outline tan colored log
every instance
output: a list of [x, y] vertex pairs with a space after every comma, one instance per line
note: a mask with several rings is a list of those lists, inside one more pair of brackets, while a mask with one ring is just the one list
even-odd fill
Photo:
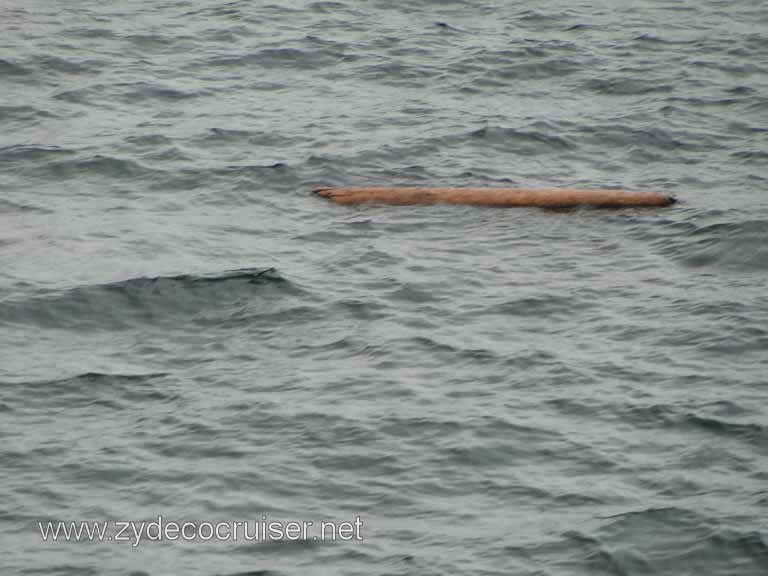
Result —
[[399, 205], [421, 205], [439, 203], [458, 204], [497, 207], [523, 207], [568, 208], [583, 206], [611, 208], [651, 206], [660, 207], [675, 203], [676, 199], [670, 196], [651, 192], [627, 192], [622, 190], [556, 189], [469, 188], [393, 187], [325, 187], [313, 189], [313, 193], [337, 203], [350, 205], [368, 203]]

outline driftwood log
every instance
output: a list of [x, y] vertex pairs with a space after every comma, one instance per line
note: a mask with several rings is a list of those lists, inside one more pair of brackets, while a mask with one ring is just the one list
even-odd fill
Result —
[[497, 207], [523, 207], [568, 208], [583, 206], [602, 208], [645, 207], [661, 207], [671, 205], [677, 201], [674, 197], [652, 192], [630, 192], [614, 189], [524, 189], [502, 188], [443, 188], [421, 187], [385, 187], [323, 187], [314, 189], [313, 193], [337, 203], [351, 205], [368, 203], [398, 205], [425, 205], [439, 203]]

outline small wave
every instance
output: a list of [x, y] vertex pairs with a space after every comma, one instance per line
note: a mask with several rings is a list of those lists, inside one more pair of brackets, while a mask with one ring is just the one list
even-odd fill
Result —
[[44, 110], [40, 110], [30, 106], [0, 106], [0, 121], [10, 121], [8, 120], [27, 122], [33, 122], [40, 118], [52, 118], [54, 115]]
[[663, 573], [669, 565], [687, 566], [693, 573], [715, 573], [762, 574], [768, 565], [768, 548], [758, 532], [721, 526], [719, 521], [688, 509], [673, 507], [646, 508], [601, 518], [605, 521], [594, 534], [571, 532], [564, 534], [570, 539], [581, 544], [584, 549], [585, 557], [594, 569], [605, 568], [613, 572]]
[[[300, 290], [285, 279], [274, 268], [264, 269], [243, 269], [208, 275], [181, 275], [131, 279], [107, 284], [79, 287], [59, 292], [44, 292], [25, 300], [0, 302], [0, 322], [12, 324], [28, 324], [72, 330], [74, 326], [84, 329], [120, 330], [139, 324], [175, 323], [185, 319], [189, 321], [204, 318], [205, 313], [237, 306], [244, 307], [260, 292], [266, 299], [275, 296], [279, 298], [287, 294], [297, 294]], [[265, 292], [264, 288], [272, 288], [273, 292]]]
[[61, 73], [74, 75], [97, 74], [101, 72], [106, 66], [105, 62], [98, 60], [93, 60], [75, 61], [55, 56], [45, 55], [36, 58], [37, 67], [47, 72]]
[[162, 100], [172, 102], [183, 100], [196, 98], [202, 95], [202, 93], [185, 91], [142, 82], [133, 84], [118, 84], [117, 87], [125, 87], [130, 89], [119, 94], [119, 98], [126, 103], [130, 103], [141, 102], [147, 100]]
[[61, 91], [53, 95], [53, 99], [65, 102], [77, 104], [89, 104], [89, 96], [93, 94], [99, 96], [105, 87], [98, 85], [92, 87]]
[[96, 84], [87, 87], [59, 92], [54, 95], [54, 99], [72, 103], [93, 106], [99, 105], [104, 106], [111, 100], [116, 100], [125, 104], [136, 104], [143, 105], [150, 100], [156, 100], [172, 102], [197, 98], [205, 94], [201, 92], [194, 92], [171, 88], [162, 85], [140, 82], [136, 83]]
[[97, 38], [110, 39], [115, 38], [116, 34], [111, 30], [103, 28], [89, 28], [83, 27], [81, 28], [74, 28], [68, 29], [63, 32], [64, 35], [77, 38]]
[[639, 79], [635, 77], [629, 77], [625, 78], [600, 78], [587, 80], [584, 84], [584, 88], [597, 93], [601, 94], [617, 96], [640, 95], [662, 92], [667, 93], [672, 92], [675, 88], [670, 84], [662, 83], [655, 79]]
[[578, 130], [602, 148], [614, 148], [618, 146], [649, 149], [656, 149], [664, 151], [691, 151], [718, 148], [723, 146], [707, 136], [684, 131], [673, 131], [655, 127], [651, 127], [643, 129], [635, 128], [629, 125], [612, 124], [581, 126]]
[[133, 34], [125, 37], [125, 40], [141, 48], [142, 51], [149, 49], [164, 49], [173, 45], [177, 38], [165, 36], [158, 34]]
[[495, 127], [485, 127], [471, 133], [472, 137], [488, 140], [508, 140], [527, 141], [546, 144], [549, 147], [562, 150], [572, 148], [573, 144], [561, 137], [534, 131], [522, 131], [509, 128]]
[[98, 407], [118, 410], [138, 402], [173, 402], [179, 398], [173, 393], [168, 391], [167, 382], [169, 374], [163, 372], [125, 373], [86, 372], [68, 377], [35, 381], [19, 381], [12, 383], [12, 393], [7, 397], [12, 410], [15, 406], [28, 410], [40, 407], [47, 410], [53, 406], [69, 411], [79, 408]]
[[5, 163], [32, 162], [39, 162], [53, 158], [75, 154], [77, 150], [66, 149], [55, 147], [51, 147], [24, 145], [9, 146], [11, 147], [0, 148], [0, 162]]
[[72, 376], [61, 378], [28, 382], [21, 384], [17, 384], [17, 386], [27, 386], [36, 388], [38, 390], [48, 388], [59, 391], [79, 391], [85, 388], [92, 389], [99, 386], [108, 386], [110, 387], [116, 383], [141, 383], [168, 376], [168, 373], [152, 373], [130, 374], [95, 372], [86, 372]]
[[[244, 572], [240, 572], [229, 574], [217, 574], [213, 576], [283, 576], [283, 573], [270, 570], [262, 569], [264, 570], [253, 570]], [[242, 550], [244, 554], [251, 555], [254, 553], [253, 547], [250, 545], [248, 546], [244, 546]]]
[[723, 436], [732, 436], [765, 445], [768, 440], [768, 429], [760, 425], [752, 423], [737, 423], [725, 421], [719, 418], [700, 416], [694, 413], [690, 413], [685, 415], [682, 420], [685, 424]]
[[568, 13], [562, 12], [558, 13], [554, 12], [547, 12], [530, 9], [528, 9], [519, 13], [516, 17], [518, 21], [533, 24], [546, 24], [556, 22], [566, 17]]
[[389, 343], [393, 346], [399, 348], [405, 353], [411, 354], [416, 353], [420, 355], [424, 353], [424, 358], [432, 358], [441, 363], [445, 362], [458, 363], [465, 361], [483, 364], [499, 362], [503, 359], [493, 351], [483, 348], [472, 348], [460, 347], [439, 341], [427, 336], [417, 336], [411, 338], [395, 340]]
[[695, 227], [685, 235], [665, 238], [660, 248], [662, 252], [687, 268], [709, 268], [750, 272], [763, 272], [768, 270], [768, 220], [747, 220], [739, 222], [727, 222]]
[[7, 214], [20, 213], [49, 214], [53, 212], [52, 211], [42, 207], [29, 204], [22, 204], [6, 200], [0, 199], [0, 214], [9, 213]]
[[336, 64], [340, 59], [332, 54], [323, 51], [313, 50], [305, 50], [293, 48], [266, 48], [257, 52], [239, 56], [215, 57], [200, 63], [204, 68], [217, 67], [253, 67], [265, 69], [284, 69], [289, 68], [304, 70], [315, 70]]
[[442, 140], [443, 144], [463, 145], [468, 144], [474, 146], [489, 146], [495, 149], [527, 156], [533, 156], [555, 152], [560, 152], [573, 149], [577, 146], [571, 140], [553, 133], [544, 125], [533, 130], [522, 130], [498, 126], [486, 126], [472, 131], [451, 136]]
[[762, 166], [768, 165], [768, 151], [762, 150], [746, 150], [732, 153], [731, 157], [746, 164], [756, 164]]
[[211, 128], [205, 133], [191, 139], [189, 143], [204, 148], [233, 145], [239, 145], [256, 146], [269, 148], [293, 146], [303, 141], [298, 138], [286, 136], [275, 131], [268, 132], [244, 130], [217, 128]]
[[672, 428], [682, 430], [707, 432], [721, 436], [734, 438], [757, 444], [764, 444], [768, 438], [768, 428], [755, 423], [730, 421], [721, 416], [714, 414], [703, 415], [698, 412], [708, 407], [697, 408], [697, 412], [692, 411], [683, 411], [673, 406], [655, 404], [650, 406], [635, 406], [624, 408], [618, 411], [622, 418], [640, 428]]
[[437, 77], [442, 73], [439, 68], [421, 64], [412, 64], [405, 61], [398, 61], [394, 60], [388, 62], [376, 64], [368, 65], [360, 69], [357, 74], [360, 78], [380, 82], [380, 83], [397, 87], [402, 86], [423, 86], [423, 79]]
[[25, 76], [31, 74], [31, 71], [24, 67], [20, 65], [6, 60], [0, 59], [0, 77], [17, 76]]
[[592, 30], [598, 27], [592, 24], [577, 23], [566, 28], [565, 27], [565, 31], [573, 31]]
[[135, 179], [157, 174], [154, 170], [147, 168], [135, 161], [111, 156], [96, 155], [88, 158], [77, 158], [61, 159], [59, 158], [77, 156], [77, 150], [52, 147], [32, 146], [15, 146], [7, 148], [0, 149], [0, 161], [18, 166], [18, 170], [27, 177], [38, 178], [48, 181], [53, 180], [65, 180], [94, 177], [104, 177], [114, 179]]
[[160, 134], [146, 134], [146, 135], [126, 137], [125, 141], [137, 147], [142, 148], [146, 147], [151, 148], [159, 146], [167, 146], [173, 144], [173, 139], [167, 136]]
[[637, 36], [633, 39], [636, 46], [641, 46], [642, 48], [655, 47], [663, 48], [665, 49], [670, 46], [697, 44], [698, 40], [681, 40], [666, 38], [653, 34], [645, 33]]
[[583, 301], [577, 298], [554, 295], [528, 296], [493, 305], [472, 313], [478, 315], [495, 315], [550, 318], [568, 316], [579, 313], [584, 310], [597, 306], [600, 304]]
[[135, 161], [108, 156], [97, 155], [86, 159], [76, 159], [51, 162], [28, 168], [30, 175], [37, 176], [47, 179], [69, 179], [86, 178], [90, 176], [95, 176], [119, 179], [134, 179], [150, 175], [153, 171], [144, 167]]
[[282, 162], [276, 162], [271, 164], [255, 164], [233, 165], [211, 169], [184, 169], [164, 174], [162, 179], [150, 184], [151, 189], [161, 190], [198, 188], [207, 181], [222, 182], [226, 189], [205, 195], [204, 202], [214, 205], [241, 206], [264, 201], [264, 194], [259, 192], [267, 189], [276, 190], [295, 190], [301, 183], [298, 172], [294, 167]]
[[560, 41], [527, 41], [522, 45], [517, 45], [512, 49], [497, 50], [479, 49], [473, 50], [470, 55], [448, 64], [445, 70], [465, 89], [474, 90], [478, 87], [499, 86], [510, 87], [522, 81], [558, 78], [578, 72], [582, 65], [574, 56], [578, 50], [574, 44]]

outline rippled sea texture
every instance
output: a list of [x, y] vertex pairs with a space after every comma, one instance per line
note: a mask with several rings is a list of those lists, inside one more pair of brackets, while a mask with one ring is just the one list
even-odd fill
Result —
[[[468, 574], [588, 575], [617, 574], [762, 575], [768, 573], [768, 34], [764, 1], [529, 1], [338, 1], [0, 1], [0, 564], [3, 575]], [[682, 202], [668, 209], [546, 211], [450, 207], [340, 207], [308, 194], [314, 185], [356, 185], [619, 187], [675, 194]], [[234, 542], [42, 542], [38, 521], [151, 521], [160, 515], [170, 522], [363, 520], [362, 541]]]

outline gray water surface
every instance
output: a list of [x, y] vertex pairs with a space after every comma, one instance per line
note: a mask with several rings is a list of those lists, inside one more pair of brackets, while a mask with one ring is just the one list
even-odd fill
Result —
[[[768, 572], [768, 14], [763, 1], [409, 1], [85, 1], [1, 0], [0, 13], [0, 569], [4, 575], [466, 574], [585, 575], [603, 574], [762, 575]], [[310, 195], [314, 185], [380, 185], [617, 187], [674, 194], [681, 202], [665, 209], [547, 211], [446, 206], [349, 208]], [[158, 520], [179, 522], [362, 521], [361, 540], [69, 542], [42, 540], [38, 522]]]

